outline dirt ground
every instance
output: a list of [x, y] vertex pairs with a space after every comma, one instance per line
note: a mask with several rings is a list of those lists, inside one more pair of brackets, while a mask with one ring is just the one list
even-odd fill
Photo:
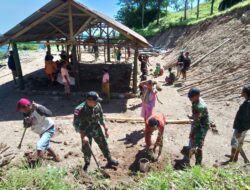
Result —
[[[83, 164], [80, 137], [75, 131], [72, 125], [72, 120], [67, 117], [71, 116], [75, 107], [82, 98], [77, 95], [72, 96], [69, 101], [60, 96], [44, 95], [24, 95], [26, 97], [46, 106], [52, 110], [57, 130], [56, 134], [53, 140], [61, 143], [51, 143], [51, 145], [63, 159], [60, 163], [49, 162], [49, 164], [65, 168], [74, 168]], [[35, 147], [38, 136], [30, 131], [28, 131], [25, 137], [22, 149], [18, 151], [17, 146], [23, 133], [22, 120], [22, 114], [15, 112], [16, 103], [20, 97], [24, 97], [21, 92], [16, 92], [9, 69], [5, 68], [1, 68], [0, 81], [0, 124], [1, 128], [0, 141], [9, 145], [16, 154], [15, 162], [21, 159], [26, 151], [32, 151]], [[123, 181], [129, 181], [130, 172], [136, 171], [138, 160], [143, 153], [144, 145], [143, 133], [144, 125], [133, 123], [115, 123], [107, 122], [110, 129], [110, 137], [108, 141], [113, 157], [119, 160], [120, 164], [117, 170], [108, 169], [108, 171], [111, 175], [111, 179], [116, 183]], [[230, 140], [233, 130], [232, 131], [233, 120], [240, 102], [222, 102], [218, 103], [214, 102], [207, 102], [211, 119], [216, 123], [219, 131], [219, 135], [215, 135], [210, 131], [206, 137], [204, 149], [204, 166], [211, 166], [215, 163], [224, 161], [227, 159], [224, 155], [230, 153]], [[152, 166], [156, 169], [163, 169], [168, 162], [174, 163], [174, 160], [183, 158], [180, 151], [185, 144], [187, 146], [190, 127], [189, 125], [167, 125], [165, 129], [164, 140], [164, 152], [162, 157], [159, 162]], [[176, 87], [162, 86], [163, 90], [158, 95], [163, 104], [157, 103], [155, 111], [165, 113], [169, 119], [187, 119], [186, 115], [191, 113], [191, 104], [186, 96], [180, 96]], [[108, 104], [103, 104], [104, 112], [113, 116], [140, 117], [140, 98], [128, 99], [130, 100], [120, 99], [114, 99]], [[40, 51], [22, 55], [21, 60], [23, 64], [23, 70], [25, 75], [43, 67], [43, 60], [45, 52]], [[94, 143], [93, 150], [102, 166], [105, 165], [105, 160], [102, 155], [96, 144]], [[244, 148], [248, 157], [250, 156], [250, 144], [245, 143]], [[151, 63], [160, 62], [163, 66], [164, 62], [160, 57], [151, 59]], [[165, 76], [158, 79], [159, 84], [163, 84], [164, 78], [167, 73], [163, 74]], [[96, 167], [92, 158], [91, 167], [93, 171]], [[66, 158], [63, 157], [70, 152], [74, 153]], [[243, 164], [242, 158], [240, 158], [239, 163]]]

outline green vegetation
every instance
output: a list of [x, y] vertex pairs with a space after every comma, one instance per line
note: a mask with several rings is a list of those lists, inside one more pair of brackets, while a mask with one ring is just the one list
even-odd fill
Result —
[[[116, 189], [125, 190], [165, 190], [169, 189], [188, 190], [198, 189], [200, 190], [204, 189], [208, 190], [212, 189], [221, 190], [231, 189], [250, 190], [250, 173], [246, 171], [240, 170], [232, 166], [229, 168], [208, 168], [194, 167], [183, 171], [181, 170], [174, 170], [172, 166], [168, 165], [164, 171], [159, 171], [151, 172], [143, 178], [140, 174], [136, 177], [138, 180], [135, 186], [125, 187], [121, 184], [116, 186]], [[52, 190], [67, 190], [84, 189], [85, 186], [80, 181], [85, 181], [83, 176], [79, 174], [79, 170], [69, 171], [67, 172], [64, 170], [49, 166], [45, 168], [43, 167], [37, 167], [33, 169], [28, 169], [25, 165], [20, 167], [11, 168], [6, 171], [0, 170], [0, 189], [18, 189], [16, 190], [27, 189]], [[102, 178], [100, 174], [96, 173], [92, 173], [90, 178], [92, 183], [88, 185], [92, 189], [98, 189], [106, 190], [110, 189], [111, 180]]]
[[188, 169], [184, 171], [177, 171], [172, 168], [172, 166], [168, 166], [165, 171], [161, 172], [153, 172], [151, 173], [139, 182], [137, 187], [132, 188], [129, 190], [153, 190], [151, 189], [158, 190], [174, 189], [183, 190], [194, 190], [192, 189], [207, 190], [213, 189], [220, 190], [228, 189], [249, 190], [250, 188], [250, 174], [246, 172], [246, 173], [241, 172], [235, 169], [210, 168], [209, 169], [205, 168], [195, 167]]
[[50, 190], [71, 190], [75, 188], [71, 185], [68, 184], [63, 180], [67, 173], [63, 170], [60, 170], [56, 168], [50, 167], [48, 167], [44, 169], [42, 168], [29, 169], [23, 168], [12, 168], [6, 171], [0, 171], [0, 189], [18, 189], [16, 190], [25, 189], [29, 189]]
[[220, 12], [218, 10], [219, 5], [221, 2], [221, 0], [216, 0], [214, 4], [214, 14], [210, 15], [211, 2], [204, 3], [200, 5], [200, 8], [199, 19], [195, 18], [197, 17], [196, 13], [197, 13], [196, 7], [191, 10], [187, 10], [187, 19], [183, 21], [184, 11], [172, 12], [167, 12], [166, 15], [160, 18], [159, 25], [157, 24], [157, 20], [149, 24], [146, 28], [142, 29], [134, 29], [138, 32], [143, 35], [147, 37], [152, 36], [159, 32], [164, 31], [169, 28], [177, 26], [180, 26], [193, 25], [201, 22], [219, 15], [222, 15], [233, 10], [234, 9], [250, 5], [250, 0], [246, 0], [241, 3], [239, 3], [232, 7], [224, 11]]
[[17, 45], [19, 50], [25, 50], [23, 51], [30, 50], [38, 50], [38, 44], [31, 42], [27, 43], [18, 43]]
[[7, 58], [6, 57], [6, 54], [2, 52], [0, 52], [0, 60], [3, 59]]

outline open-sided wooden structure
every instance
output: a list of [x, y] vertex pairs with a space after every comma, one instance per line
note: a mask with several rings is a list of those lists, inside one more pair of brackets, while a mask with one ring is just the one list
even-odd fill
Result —
[[[11, 43], [13, 47], [14, 55], [21, 88], [24, 88], [22, 77], [22, 71], [17, 49], [16, 42], [44, 41], [50, 41], [63, 43], [71, 46], [72, 56], [72, 62], [73, 62], [76, 79], [79, 79], [79, 61], [76, 55], [76, 47], [79, 45], [92, 45], [82, 40], [81, 35], [84, 32], [88, 34], [90, 38], [94, 28], [94, 32], [98, 30], [99, 38], [104, 42], [101, 44], [94, 44], [99, 46], [101, 45], [107, 47], [108, 62], [110, 58], [110, 47], [114, 44], [120, 43], [127, 47], [133, 48], [135, 50], [135, 54], [133, 74], [133, 85], [134, 91], [136, 91], [137, 83], [137, 64], [138, 48], [146, 48], [151, 46], [145, 38], [122, 24], [107, 16], [99, 12], [92, 10], [76, 1], [72, 0], [51, 0], [51, 1], [13, 28], [0, 37], [0, 45]], [[113, 31], [117, 31], [120, 35], [119, 38], [112, 36]]]

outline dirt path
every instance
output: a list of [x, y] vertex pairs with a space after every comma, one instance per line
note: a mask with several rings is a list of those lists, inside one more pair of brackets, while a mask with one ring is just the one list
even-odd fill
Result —
[[[53, 140], [63, 142], [59, 144], [52, 143], [51, 147], [55, 148], [62, 158], [72, 150], [73, 154], [64, 159], [59, 163], [49, 163], [59, 167], [72, 168], [83, 164], [83, 160], [81, 150], [81, 144], [79, 135], [75, 132], [72, 126], [72, 121], [68, 119], [60, 119], [60, 116], [71, 115], [75, 106], [79, 103], [80, 97], [73, 97], [70, 101], [66, 100], [61, 97], [43, 96], [34, 96], [30, 95], [28, 98], [35, 100], [51, 109], [56, 117], [54, 117], [56, 127], [60, 129], [56, 134]], [[143, 136], [143, 130], [144, 126], [142, 124], [122, 123], [108, 123], [110, 130], [110, 137], [108, 140], [111, 151], [114, 157], [120, 161], [120, 165], [116, 171], [108, 170], [115, 182], [123, 181], [127, 179], [129, 174], [134, 167], [141, 150], [143, 150], [144, 141]], [[219, 104], [217, 103], [208, 102], [208, 106], [211, 119], [215, 121], [218, 127], [219, 135], [213, 135], [210, 131], [206, 139], [204, 149], [204, 164], [211, 167], [217, 161], [223, 161], [227, 159], [223, 156], [229, 153], [230, 149], [230, 140], [232, 133], [232, 129], [233, 119], [240, 103], [233, 102], [227, 103], [223, 102]], [[0, 141], [5, 143], [12, 147], [17, 155], [15, 160], [22, 158], [25, 151], [33, 150], [38, 137], [30, 131], [28, 131], [24, 140], [24, 144], [21, 150], [16, 149], [22, 134], [23, 130], [22, 126], [21, 115], [15, 112], [15, 107], [16, 101], [23, 96], [13, 91], [13, 87], [4, 90], [4, 95], [0, 102], [0, 127], [1, 125]], [[186, 115], [190, 113], [191, 109], [191, 105], [188, 98], [179, 95], [175, 87], [162, 86], [163, 90], [158, 94], [159, 98], [164, 104], [157, 103], [155, 111], [165, 113], [169, 119], [186, 119]], [[167, 160], [173, 160], [182, 158], [180, 151], [185, 144], [187, 146], [190, 126], [188, 125], [167, 125], [164, 138], [164, 155], [161, 159], [161, 164], [156, 164], [156, 168], [161, 168], [165, 166]], [[140, 116], [140, 108], [136, 105], [140, 104], [140, 99], [129, 99], [128, 101], [124, 100], [112, 100], [109, 105], [103, 105], [104, 112], [115, 115], [121, 115], [131, 117]], [[94, 143], [93, 149], [102, 166], [106, 163], [100, 151]], [[29, 64], [35, 64], [33, 69], [40, 68], [39, 62], [42, 60], [39, 58]], [[248, 156], [250, 156], [250, 144], [246, 144], [244, 148]], [[91, 168], [96, 168], [95, 164], [92, 159]], [[7, 81], [0, 79], [2, 85]], [[160, 84], [163, 80], [163, 77], [158, 80]], [[240, 163], [244, 162], [240, 157]], [[3, 90], [1, 85], [1, 95]], [[34, 71], [31, 68], [30, 72]]]

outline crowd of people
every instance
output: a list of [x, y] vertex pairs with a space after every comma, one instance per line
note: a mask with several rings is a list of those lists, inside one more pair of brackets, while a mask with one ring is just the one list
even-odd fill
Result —
[[[91, 146], [93, 138], [98, 145], [107, 161], [107, 166], [115, 167], [119, 165], [118, 161], [112, 158], [106, 138], [109, 138], [109, 130], [104, 120], [102, 107], [100, 102], [103, 101], [96, 92], [88, 92], [85, 100], [75, 108], [73, 124], [75, 128], [76, 132], [80, 133], [85, 164], [82, 169], [87, 172], [90, 164], [91, 154]], [[163, 113], [155, 113], [154, 109], [156, 105], [158, 91], [157, 84], [154, 80], [148, 80], [148, 66], [152, 65], [149, 61], [148, 55], [139, 55], [138, 59], [141, 61], [141, 74], [140, 92], [142, 103], [141, 117], [143, 117], [145, 124], [144, 134], [146, 150], [151, 157], [153, 161], [157, 161], [161, 155], [163, 146], [164, 129], [168, 121]], [[24, 128], [30, 128], [34, 132], [38, 134], [40, 138], [37, 144], [37, 157], [42, 158], [46, 150], [56, 161], [60, 161], [60, 157], [53, 150], [50, 146], [50, 141], [55, 131], [54, 122], [51, 118], [52, 112], [44, 106], [36, 103], [22, 97], [17, 104], [17, 111], [24, 113]], [[201, 91], [197, 88], [191, 88], [187, 96], [192, 104], [192, 115], [188, 116], [192, 121], [189, 138], [188, 152], [184, 157], [187, 165], [190, 165], [190, 161], [193, 155], [195, 155], [196, 165], [201, 165], [203, 158], [203, 147], [207, 132], [211, 125], [209, 118], [209, 114], [207, 106], [205, 102], [201, 97]], [[231, 144], [232, 148], [229, 162], [237, 162], [239, 154], [242, 148], [245, 136], [250, 127], [250, 86], [245, 86], [242, 91], [242, 95], [245, 99], [244, 103], [240, 106], [233, 125], [234, 131]], [[45, 58], [45, 71], [51, 82], [55, 81], [56, 74], [60, 72], [62, 76], [66, 94], [70, 94], [70, 82], [68, 70], [69, 62], [65, 54], [61, 54], [61, 60], [57, 62], [53, 62], [53, 57], [48, 51]], [[181, 75], [186, 79], [186, 72], [189, 68], [191, 63], [188, 52], [185, 53], [181, 52], [176, 65], [178, 74], [177, 79]], [[102, 89], [104, 94], [108, 101], [110, 100], [110, 89], [109, 84], [110, 78], [108, 69], [104, 67], [102, 78]], [[167, 84], [172, 85], [176, 79], [171, 67], [168, 69], [169, 75], [166, 79]], [[158, 77], [164, 74], [159, 64], [156, 64], [156, 68], [152, 78]], [[154, 131], [158, 131], [158, 135], [156, 140], [153, 144], [151, 138]], [[9, 66], [11, 68], [11, 59]]]

